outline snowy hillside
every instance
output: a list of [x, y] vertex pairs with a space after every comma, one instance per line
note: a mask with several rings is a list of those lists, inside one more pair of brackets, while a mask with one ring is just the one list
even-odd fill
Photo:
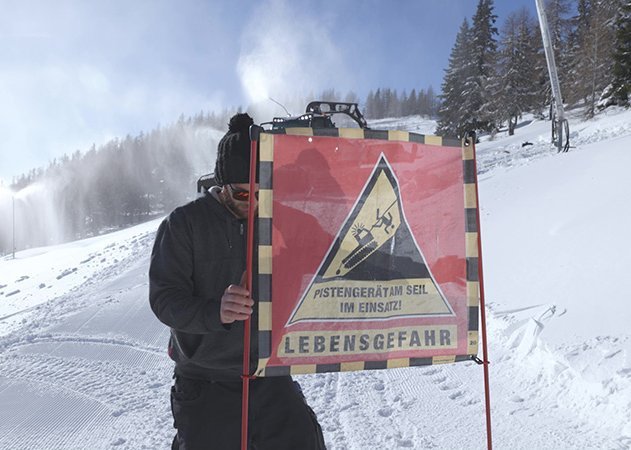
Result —
[[[616, 110], [586, 122], [577, 116], [570, 119], [573, 150], [559, 156], [549, 143], [550, 123], [528, 119], [511, 138], [502, 133], [478, 146], [485, 278], [488, 316], [494, 445], [497, 449], [631, 448], [631, 333], [627, 324], [631, 314], [631, 279], [626, 272], [631, 265], [631, 205], [628, 200], [631, 184], [627, 168], [631, 166], [631, 111]], [[108, 235], [58, 246], [19, 252], [14, 259], [0, 259], [0, 449], [168, 449], [173, 432], [168, 400], [172, 367], [165, 351], [168, 332], [152, 315], [147, 300], [147, 269], [150, 249], [159, 220]], [[308, 375], [299, 378], [311, 405], [318, 414], [330, 450], [395, 449], [399, 448], [486, 449], [482, 367], [470, 362], [451, 365], [352, 373]], [[371, 124], [376, 128], [398, 128], [431, 134], [435, 124], [419, 118], [387, 119]]]

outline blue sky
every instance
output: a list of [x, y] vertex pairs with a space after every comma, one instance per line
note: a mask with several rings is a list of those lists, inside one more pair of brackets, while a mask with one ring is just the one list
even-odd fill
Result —
[[[102, 144], [114, 137], [137, 134], [176, 120], [181, 115], [262, 101], [269, 96], [280, 99], [294, 93], [305, 95], [332, 87], [344, 93], [351, 89], [363, 97], [369, 90], [384, 87], [409, 90], [432, 86], [438, 92], [457, 30], [464, 17], [472, 18], [477, 0], [341, 0], [322, 2], [299, 0], [217, 0], [213, 1], [189, 0], [0, 0], [0, 178], [7, 185], [13, 176], [48, 163], [54, 157]], [[535, 0], [495, 0], [499, 26], [509, 13], [525, 5], [534, 13]], [[282, 110], [270, 110], [278, 116]]]

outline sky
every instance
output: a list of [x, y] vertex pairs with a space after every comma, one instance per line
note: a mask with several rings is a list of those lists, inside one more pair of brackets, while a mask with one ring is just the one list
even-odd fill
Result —
[[[477, 0], [337, 0], [333, 2], [314, 2], [306, 0], [181, 0], [55, 0], [0, 0], [0, 179], [0, 183], [10, 184], [13, 177], [37, 167], [46, 166], [53, 158], [101, 145], [113, 138], [137, 135], [176, 121], [179, 116], [264, 102], [270, 105], [270, 114], [281, 116], [284, 112], [267, 98], [281, 99], [297, 94], [303, 97], [332, 87], [342, 94], [352, 90], [364, 99], [369, 90], [384, 86], [403, 91], [431, 87], [438, 91], [461, 20], [474, 16]], [[495, 0], [499, 26], [508, 14], [525, 5], [535, 14], [535, 0]]]

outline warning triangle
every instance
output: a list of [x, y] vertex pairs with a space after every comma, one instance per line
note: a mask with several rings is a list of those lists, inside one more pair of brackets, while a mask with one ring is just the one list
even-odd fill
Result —
[[447, 316], [455, 314], [435, 281], [411, 232], [403, 210], [398, 182], [388, 161], [382, 154], [352, 210], [340, 230], [317, 272], [288, 321], [288, 325], [303, 321], [382, 320], [398, 317]]

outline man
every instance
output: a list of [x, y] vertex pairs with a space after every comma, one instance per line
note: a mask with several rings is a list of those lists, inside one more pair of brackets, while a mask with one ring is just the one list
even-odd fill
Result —
[[[238, 114], [231, 118], [228, 131], [218, 145], [215, 177], [217, 184], [205, 196], [174, 210], [159, 227], [153, 249], [149, 274], [151, 307], [158, 319], [171, 328], [169, 355], [175, 362], [175, 382], [171, 392], [171, 407], [177, 432], [172, 447], [183, 450], [207, 449], [240, 450], [243, 340], [243, 320], [252, 317], [251, 370], [256, 367], [258, 347], [257, 333], [257, 305], [243, 283], [246, 266], [246, 248], [248, 201], [257, 202], [258, 193], [249, 192], [250, 137], [248, 128], [254, 123], [247, 114]], [[304, 450], [325, 448], [320, 426], [291, 377], [269, 377], [250, 380], [249, 448], [257, 450]]]

